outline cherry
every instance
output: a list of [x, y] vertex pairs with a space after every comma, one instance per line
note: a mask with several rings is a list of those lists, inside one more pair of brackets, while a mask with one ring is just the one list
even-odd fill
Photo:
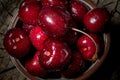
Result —
[[[101, 40], [99, 36], [96, 34], [89, 33], [89, 35], [92, 37], [90, 38], [88, 36], [84, 35], [83, 35], [79, 38], [77, 42], [77, 46], [82, 55], [85, 60], [95, 61], [98, 57], [98, 53], [102, 50], [101, 45], [102, 44], [104, 44], [100, 42], [103, 42], [99, 40]], [[97, 53], [96, 54], [96, 49], [97, 49]], [[92, 41], [94, 40], [95, 42], [95, 43]], [[92, 38], [93, 38], [93, 39], [93, 40], [91, 39]], [[96, 44], [96, 45], [95, 46], [95, 44]], [[96, 47], [97, 47], [97, 48], [96, 48]]]
[[66, 43], [58, 41], [59, 40], [48, 39], [45, 43], [40, 55], [40, 63], [46, 68], [50, 70], [52, 69], [53, 70], [60, 70], [66, 65], [69, 63], [71, 56], [71, 52], [69, 48], [66, 44]]
[[37, 18], [40, 11], [40, 7], [38, 3], [36, 2], [31, 1], [31, 4], [30, 2], [28, 3], [29, 2], [24, 3], [26, 2], [21, 3], [21, 5], [19, 9], [18, 15], [21, 21], [23, 21], [25, 23], [35, 25], [37, 24]]
[[60, 37], [65, 35], [68, 30], [68, 25], [71, 19], [71, 17], [69, 13], [64, 9], [60, 7], [43, 7], [40, 13], [39, 12], [38, 22], [41, 26], [42, 23], [43, 27], [43, 31], [44, 29], [45, 31], [49, 36], [56, 37]]
[[9, 30], [8, 30], [5, 36], [4, 41], [4, 46], [7, 51], [10, 55], [14, 57], [19, 58], [23, 57], [29, 53], [31, 47], [31, 43], [28, 36], [25, 34], [25, 32], [18, 28], [13, 28]]
[[29, 35], [30, 32], [33, 27], [36, 27], [34, 25], [30, 25], [30, 24], [23, 23], [22, 29]]
[[83, 22], [83, 19], [85, 15], [88, 11], [88, 10], [87, 6], [86, 6], [78, 0], [71, 0], [70, 5], [70, 10], [73, 17], [77, 22]]
[[41, 0], [42, 6], [58, 6], [65, 7], [65, 9], [67, 5], [67, 1], [65, 0]]
[[73, 57], [72, 61], [68, 67], [67, 69], [62, 72], [62, 75], [67, 78], [74, 78], [76, 76], [80, 75], [80, 73], [82, 73], [84, 69], [85, 65], [85, 63], [81, 55], [82, 54], [76, 51], [73, 52]]
[[35, 55], [31, 58], [25, 61], [25, 67], [28, 72], [32, 75], [41, 77], [45, 75], [46, 74], [46, 70], [40, 65], [39, 60], [40, 51], [36, 51]]
[[47, 36], [43, 30], [42, 31], [41, 26], [37, 26], [33, 28], [32, 29], [30, 32], [30, 36], [29, 34], [30, 38], [30, 41], [31, 39], [32, 43], [37, 50], [41, 50], [43, 48], [44, 42], [47, 38]]
[[102, 8], [95, 8], [91, 10], [84, 16], [84, 24], [86, 29], [88, 29], [88, 31], [93, 32], [99, 32], [103, 31], [103, 30], [105, 26], [105, 25], [109, 19], [109, 13], [106, 9]]
[[[85, 5], [85, 4], [78, 0], [69, 0], [71, 1], [65, 0], [23, 0], [19, 8], [18, 16], [20, 20], [18, 21], [22, 22], [22, 25], [15, 26], [21, 28], [14, 28], [9, 30], [6, 34], [4, 40], [4, 46], [10, 55], [16, 58], [18, 58], [21, 63], [32, 76], [39, 77], [45, 79], [50, 79], [63, 78], [61, 77], [73, 79], [77, 77], [83, 73], [90, 66], [92, 62], [96, 61], [99, 57], [104, 49], [104, 43], [103, 34], [101, 31], [104, 30], [105, 26], [109, 19], [109, 14], [107, 10], [103, 8], [96, 8], [91, 10], [88, 8], [90, 7]], [[83, 35], [84, 32], [79, 33], [80, 31], [81, 30], [85, 30], [87, 35]], [[101, 32], [99, 33], [95, 34], [97, 33], [95, 32]], [[102, 33], [102, 37], [101, 34]]]
[[68, 31], [64, 37], [64, 40], [70, 45], [72, 45], [76, 43], [76, 42], [79, 37], [79, 33], [78, 32], [71, 29], [71, 28], [75, 28], [78, 29], [78, 26], [77, 25], [74, 21], [70, 23], [69, 26], [70, 27]]
[[29, 4], [38, 4], [38, 1], [36, 0], [23, 0], [20, 4], [19, 9], [24, 7], [25, 6]]

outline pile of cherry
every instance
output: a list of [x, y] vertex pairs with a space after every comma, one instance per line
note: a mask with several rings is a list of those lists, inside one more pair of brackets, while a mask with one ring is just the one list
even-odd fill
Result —
[[22, 23], [22, 27], [15, 27], [7, 31], [7, 32], [4, 39], [4, 44], [5, 48], [10, 55], [20, 60], [26, 69], [31, 75], [43, 78], [59, 77], [63, 76], [66, 78], [73, 78], [81, 74], [95, 61], [101, 56], [103, 51], [104, 51], [104, 43], [103, 34], [105, 30], [106, 25], [109, 19], [109, 13], [106, 9], [102, 8], [96, 8], [91, 10], [88, 6], [82, 3], [78, 0], [73, 0], [69, 1], [65, 0], [39, 0], [41, 1], [33, 0], [24, 0], [20, 5], [18, 15], [19, 18]]

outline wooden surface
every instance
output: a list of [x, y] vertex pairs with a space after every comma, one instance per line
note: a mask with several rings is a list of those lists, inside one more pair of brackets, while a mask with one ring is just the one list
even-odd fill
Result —
[[[116, 8], [117, 0], [93, 0], [97, 5], [99, 7], [105, 6], [110, 12], [114, 9], [118, 10], [117, 11], [113, 17], [112, 18], [112, 25], [110, 26], [111, 28], [111, 44], [109, 54], [103, 64], [100, 68], [100, 69], [96, 71], [97, 72], [93, 74], [88, 80], [120, 80], [120, 62], [119, 64], [120, 59], [119, 52], [120, 54], [119, 50], [120, 50], [117, 46], [119, 46], [120, 44], [120, 40], [118, 39], [120, 32], [120, 2], [119, 0], [118, 5]], [[9, 56], [5, 50], [4, 51], [3, 42], [4, 35], [7, 30], [7, 28], [11, 22], [14, 17], [15, 10], [16, 12], [17, 10], [18, 9], [20, 0], [0, 0], [0, 80], [27, 80], [16, 68], [11, 61]]]

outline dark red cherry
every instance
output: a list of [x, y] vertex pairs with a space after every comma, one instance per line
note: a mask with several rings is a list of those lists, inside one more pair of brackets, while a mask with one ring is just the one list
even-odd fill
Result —
[[69, 63], [71, 56], [71, 52], [69, 48], [66, 44], [67, 43], [65, 43], [55, 40], [49, 39], [51, 40], [48, 39], [44, 45], [43, 49], [42, 50], [40, 56], [40, 63], [42, 63], [42, 65], [46, 68], [52, 70], [50, 69], [55, 70], [59, 70], [63, 68], [63, 67]]
[[36, 27], [34, 25], [30, 25], [30, 24], [23, 23], [22, 29], [29, 35], [30, 32], [33, 27]]
[[44, 29], [45, 31], [49, 36], [56, 37], [60, 37], [64, 35], [65, 35], [68, 30], [68, 26], [71, 19], [71, 17], [69, 13], [65, 9], [58, 7], [43, 7], [40, 13], [39, 12], [38, 22], [41, 26], [42, 23], [43, 27], [43, 31]]
[[28, 36], [25, 34], [25, 32], [18, 28], [13, 28], [9, 30], [8, 30], [4, 38], [4, 46], [5, 48], [11, 56], [18, 58], [19, 58], [23, 57], [29, 53], [31, 47], [31, 43]]
[[37, 24], [37, 20], [38, 16], [39, 13], [41, 8], [40, 9], [39, 3], [35, 2], [27, 3], [29, 2], [24, 2], [22, 3], [21, 4], [21, 5], [19, 9], [18, 15], [21, 21], [23, 21], [25, 23], [35, 25]]
[[76, 31], [72, 30], [72, 28], [74, 28], [78, 29], [77, 24], [76, 23], [72, 21], [69, 25], [69, 27], [70, 27], [68, 31], [64, 37], [64, 39], [68, 44], [72, 45], [76, 43], [78, 38], [79, 38], [79, 33]]
[[[91, 37], [90, 39], [88, 36], [84, 35], [81, 36], [80, 38], [78, 39], [78, 41], [77, 41], [77, 46], [82, 55], [85, 60], [95, 61], [98, 58], [98, 54], [103, 49], [101, 48], [101, 44], [103, 44], [103, 43], [101, 43], [103, 41], [100, 39], [100, 36], [97, 35], [97, 34], [89, 34]], [[96, 53], [96, 50], [97, 50], [97, 53]], [[93, 40], [95, 40], [93, 41]], [[92, 39], [91, 38], [92, 38]], [[97, 47], [97, 48], [96, 48]]]
[[88, 10], [87, 6], [86, 6], [78, 0], [71, 0], [70, 5], [70, 10], [73, 17], [77, 22], [83, 22], [83, 19], [85, 15], [88, 11]]
[[38, 4], [38, 1], [36, 0], [23, 0], [20, 4], [19, 8], [23, 8], [25, 6], [29, 4]]
[[85, 15], [84, 20], [84, 24], [86, 29], [88, 29], [88, 31], [93, 32], [99, 32], [103, 31], [104, 28], [106, 23], [108, 22], [109, 18], [109, 13], [106, 9], [102, 8], [96, 8], [91, 10]]
[[62, 75], [67, 78], [73, 78], [79, 75], [83, 72], [85, 67], [85, 63], [81, 55], [82, 54], [76, 51], [73, 52], [73, 57], [71, 62], [67, 69], [62, 72]]
[[37, 26], [33, 28], [32, 29], [30, 32], [30, 36], [29, 34], [30, 38], [30, 39], [32, 43], [37, 50], [42, 50], [42, 49], [44, 45], [44, 41], [48, 38], [44, 31], [42, 30], [41, 26]]
[[40, 51], [37, 51], [33, 57], [25, 61], [25, 66], [26, 70], [32, 75], [37, 76], [41, 77], [39, 76], [44, 76], [46, 74], [46, 70], [40, 65], [39, 60]]
[[57, 6], [66, 7], [67, 5], [67, 0], [41, 0], [42, 6]]

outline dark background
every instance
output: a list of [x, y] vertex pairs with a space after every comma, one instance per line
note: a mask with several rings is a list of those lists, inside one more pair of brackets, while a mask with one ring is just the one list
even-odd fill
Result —
[[108, 54], [102, 65], [100, 67], [92, 76], [87, 79], [90, 80], [120, 80], [120, 55], [119, 57], [120, 53], [120, 25], [119, 24], [117, 25], [113, 24], [110, 26], [108, 27], [112, 27], [110, 29], [111, 38], [110, 49]]

